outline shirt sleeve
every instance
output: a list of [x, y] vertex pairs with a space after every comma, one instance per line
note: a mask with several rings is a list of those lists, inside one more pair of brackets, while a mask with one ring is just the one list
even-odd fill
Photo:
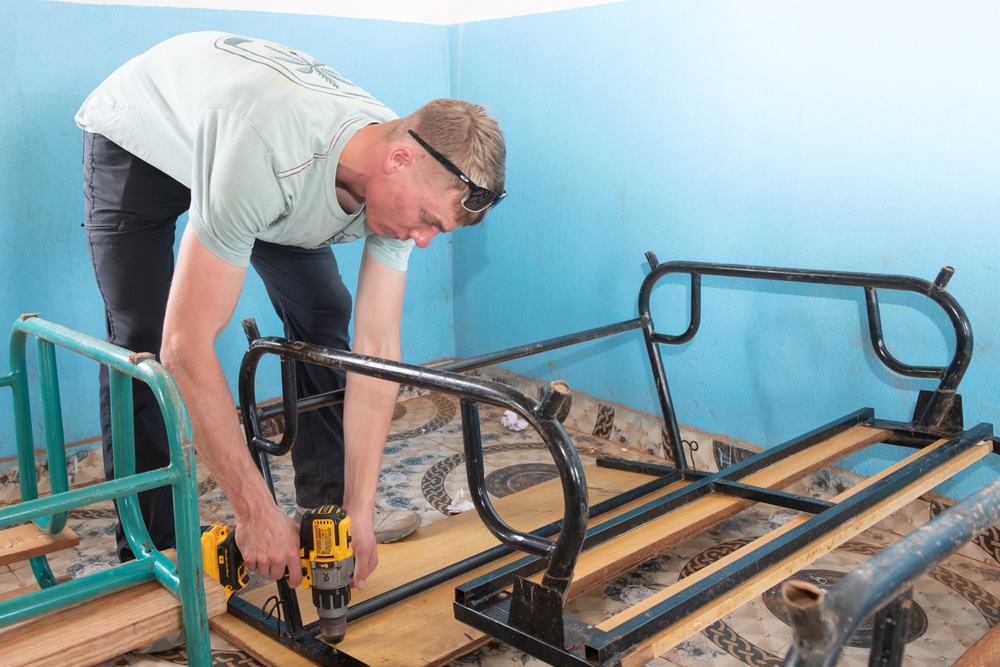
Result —
[[403, 271], [407, 271], [409, 255], [415, 245], [412, 240], [398, 240], [385, 236], [373, 235], [366, 236], [366, 250], [374, 259], [391, 268]]
[[192, 199], [189, 220], [200, 241], [215, 255], [230, 264], [242, 267], [248, 266], [255, 239], [263, 230], [288, 211], [288, 204], [274, 172], [272, 152], [255, 128], [244, 118], [229, 109], [217, 107], [206, 110], [195, 137], [191, 193]]

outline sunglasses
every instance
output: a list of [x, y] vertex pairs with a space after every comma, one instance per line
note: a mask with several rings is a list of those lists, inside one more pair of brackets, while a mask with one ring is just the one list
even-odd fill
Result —
[[496, 205], [506, 196], [506, 192], [498, 193], [490, 189], [476, 184], [468, 177], [453, 163], [429, 145], [413, 130], [408, 130], [409, 134], [433, 157], [449, 171], [458, 177], [468, 187], [469, 191], [462, 200], [461, 204], [465, 210], [471, 213], [481, 213]]

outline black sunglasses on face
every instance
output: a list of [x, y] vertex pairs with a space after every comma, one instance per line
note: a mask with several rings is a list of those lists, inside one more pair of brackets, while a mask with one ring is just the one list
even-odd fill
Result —
[[505, 196], [507, 192], [498, 193], [490, 189], [476, 184], [469, 178], [453, 163], [429, 145], [415, 132], [411, 129], [409, 133], [425, 150], [449, 171], [458, 177], [468, 187], [469, 191], [462, 200], [461, 204], [464, 209], [472, 213], [481, 213], [498, 204]]

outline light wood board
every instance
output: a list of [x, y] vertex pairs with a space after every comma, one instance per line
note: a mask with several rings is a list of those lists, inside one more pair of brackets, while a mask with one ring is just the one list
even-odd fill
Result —
[[1000, 624], [994, 626], [956, 661], [952, 667], [995, 667], [1000, 664]]
[[65, 527], [59, 534], [51, 535], [32, 523], [22, 525], [9, 528], [0, 531], [0, 566], [6, 565], [77, 546], [79, 542], [79, 538], [69, 527]]
[[[640, 667], [695, 633], [705, 628], [879, 521], [929, 490], [963, 470], [990, 453], [991, 447], [977, 446], [966, 450], [881, 502], [866, 509], [852, 520], [795, 552], [718, 599], [687, 616], [636, 648], [634, 652], [622, 658], [621, 667]], [[669, 587], [599, 625], [600, 629], [609, 631], [660, 602], [745, 555], [747, 551], [741, 549]], [[926, 452], [941, 446], [946, 441], [940, 440], [837, 496], [833, 501], [841, 502], [889, 477], [892, 473]], [[807, 521], [809, 517], [799, 517], [749, 544], [744, 549], [752, 551], [790, 531]]]
[[[183, 623], [180, 600], [158, 582], [150, 581], [132, 587], [8, 626], [0, 629], [1, 663], [13, 667], [87, 667], [120, 655], [182, 629]], [[226, 608], [225, 590], [211, 578], [205, 578], [208, 617], [224, 615]]]
[[[351, 622], [340, 650], [368, 664], [389, 666], [442, 665], [488, 641], [488, 637], [453, 618], [454, 586], [495, 569], [500, 564], [522, 556], [518, 554], [441, 585], [369, 617]], [[570, 595], [575, 596], [637, 565], [683, 539], [752, 505], [750, 501], [713, 494], [582, 555], [578, 562]], [[499, 544], [474, 513], [466, 513], [427, 525], [402, 542], [380, 546], [380, 566], [368, 580], [365, 591], [355, 591], [352, 602], [366, 599]], [[855, 451], [886, 438], [888, 431], [856, 426], [817, 446], [792, 456], [745, 479], [747, 483], [779, 489]], [[494, 505], [507, 522], [520, 530], [532, 530], [563, 517], [560, 481], [552, 480], [496, 501]], [[312, 663], [227, 615], [214, 621], [213, 627], [236, 645], [271, 667], [301, 667]], [[585, 470], [591, 506], [650, 480], [647, 476], [590, 466]], [[680, 482], [593, 521], [593, 526], [685, 486]], [[272, 585], [244, 594], [245, 599], [260, 606], [277, 590]], [[309, 593], [298, 593], [304, 622], [317, 620]]]
[[[488, 640], [487, 636], [456, 620], [452, 610], [455, 586], [494, 569], [495, 563], [446, 583], [377, 614], [349, 623], [346, 639], [338, 646], [348, 654], [371, 665], [421, 665], [442, 664], [469, 651]], [[475, 512], [468, 512], [424, 526], [404, 541], [379, 546], [380, 567], [367, 579], [365, 591], [352, 591], [352, 604], [370, 598], [500, 544], [485, 527]], [[506, 521], [518, 530], [533, 530], [563, 517], [562, 494], [558, 479], [547, 482], [496, 501], [493, 505]], [[245, 625], [229, 616], [215, 620], [213, 627], [223, 636], [270, 667], [297, 667], [311, 664], [260, 633], [244, 631]], [[588, 492], [592, 505], [649, 481], [649, 477], [615, 470], [588, 468]], [[317, 619], [310, 592], [299, 589], [299, 597], [303, 620], [309, 624]], [[243, 595], [245, 599], [259, 606], [276, 593], [276, 587], [268, 586]], [[507, 562], [523, 556], [515, 554], [499, 562]]]

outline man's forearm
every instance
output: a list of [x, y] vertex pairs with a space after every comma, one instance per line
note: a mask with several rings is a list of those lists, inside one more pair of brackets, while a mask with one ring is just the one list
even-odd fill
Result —
[[184, 357], [166, 360], [167, 366], [181, 390], [191, 421], [195, 447], [199, 462], [206, 466], [231, 504], [238, 522], [250, 519], [260, 512], [261, 507], [274, 504], [263, 478], [255, 466], [246, 448], [229, 389], [218, 361]]
[[[344, 509], [352, 519], [355, 554], [354, 586], [363, 589], [366, 577], [377, 567], [378, 559], [373, 522], [373, 512], [378, 486], [383, 451], [398, 390], [397, 384], [367, 376], [348, 373], [345, 400], [345, 482]], [[400, 360], [400, 320], [406, 281], [406, 273], [390, 268], [373, 259], [366, 251], [362, 259], [355, 305], [354, 352], [387, 359]]]
[[398, 392], [398, 384], [366, 376], [349, 373], [345, 398], [345, 508], [359, 516], [363, 513], [368, 516], [374, 507], [384, 446]]
[[213, 354], [212, 360], [194, 364], [193, 358], [176, 359], [167, 366], [175, 378], [188, 406], [199, 464], [205, 464], [232, 506], [236, 521], [236, 540], [248, 568], [267, 578], [277, 579], [288, 573], [289, 586], [299, 586], [302, 572], [298, 566], [298, 530], [294, 522], [279, 509], [246, 448], [227, 383]]

